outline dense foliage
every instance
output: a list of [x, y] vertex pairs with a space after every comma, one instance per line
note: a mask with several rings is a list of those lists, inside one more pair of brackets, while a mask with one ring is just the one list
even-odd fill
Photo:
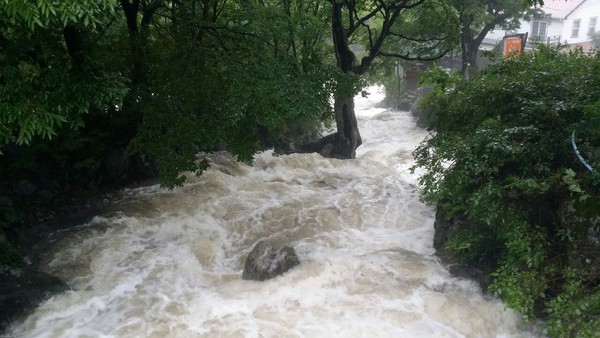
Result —
[[242, 160], [249, 160], [255, 152], [273, 147], [286, 148], [292, 140], [314, 132], [322, 122], [332, 118], [329, 101], [338, 77], [330, 47], [327, 43], [329, 7], [321, 1], [300, 1], [146, 0], [56, 1], [0, 0], [0, 263], [14, 263], [19, 257], [6, 240], [16, 236], [20, 223], [39, 222], [62, 212], [64, 205], [77, 204], [83, 195], [157, 176], [163, 185], [173, 187], [182, 182], [184, 171], [202, 172], [208, 164], [197, 156], [203, 152], [227, 150]]
[[[104, 55], [95, 52], [108, 48], [101, 39], [85, 58], [80, 49], [82, 42], [65, 44], [65, 39], [69, 39], [78, 31], [77, 22], [81, 21], [82, 30], [85, 26], [91, 26], [111, 15], [105, 12], [107, 4], [101, 1], [91, 4], [75, 1], [72, 5], [68, 6], [42, 1], [38, 3], [6, 1], [10, 4], [0, 5], [0, 66], [2, 70], [0, 74], [0, 146], [13, 141], [19, 144], [28, 143], [36, 136], [52, 137], [61, 124], [69, 124], [74, 127], [83, 125], [81, 116], [93, 109], [105, 109], [107, 103], [121, 99], [126, 91], [125, 79], [113, 68], [105, 64]], [[88, 38], [97, 38], [98, 32]]]
[[[335, 1], [303, 0], [266, 1], [226, 0], [86, 0], [60, 1], [0, 0], [0, 194], [2, 208], [11, 211], [0, 214], [0, 243], [6, 243], [5, 229], [16, 223], [39, 222], [53, 216], [58, 209], [79, 199], [88, 189], [92, 193], [106, 187], [118, 187], [157, 176], [161, 184], [171, 188], [183, 183], [185, 172], [201, 173], [209, 164], [201, 157], [204, 153], [226, 150], [241, 160], [249, 160], [257, 151], [273, 148], [292, 152], [295, 146], [317, 136], [321, 123], [336, 121], [337, 130], [353, 130], [354, 144], [344, 145], [347, 157], [352, 157], [360, 140], [351, 102], [364, 82], [360, 77], [377, 57], [426, 58], [442, 56], [456, 34], [457, 22], [442, 0]], [[356, 59], [350, 45], [363, 45], [361, 59]], [[331, 104], [332, 97], [342, 104]]]
[[[542, 316], [547, 318], [547, 333], [557, 337], [593, 337], [600, 331], [600, 159], [600, 53], [589, 55], [579, 50], [567, 52], [540, 46], [540, 50], [509, 59], [486, 68], [480, 75], [468, 80], [461, 80], [438, 72], [440, 86], [425, 100], [435, 133], [415, 151], [417, 164], [427, 170], [421, 179], [425, 200], [437, 204], [449, 220], [460, 218], [467, 220], [468, 225], [449, 240], [446, 246], [464, 261], [482, 263], [494, 269], [490, 290], [527, 317]], [[589, 171], [575, 154], [572, 140], [593, 170]]]
[[[87, 147], [90, 155], [82, 157], [89, 164], [67, 169], [61, 162], [47, 164], [94, 179], [104, 158], [114, 149], [125, 148], [135, 138], [135, 145], [128, 150], [150, 156], [158, 169], [163, 185], [172, 186], [181, 182], [180, 172], [187, 170], [202, 170], [206, 164], [195, 160], [198, 152], [224, 148], [246, 160], [257, 150], [271, 147], [293, 122], [299, 119], [314, 121], [309, 128], [328, 116], [329, 106], [327, 99], [332, 87], [323, 85], [333, 77], [331, 61], [325, 54], [324, 34], [327, 30], [326, 8], [317, 1], [287, 1], [283, 3], [209, 0], [211, 1], [122, 0], [57, 2], [53, 1], [3, 1], [0, 10], [0, 153], [13, 150], [3, 176], [29, 171], [18, 163], [38, 163], [40, 156], [74, 157], [72, 151]], [[47, 139], [63, 137], [66, 142]], [[31, 144], [35, 152], [21, 144]]]
[[[104, 173], [101, 167], [114, 150], [124, 149], [152, 160], [162, 184], [173, 187], [183, 182], [183, 171], [203, 172], [207, 164], [196, 157], [198, 153], [225, 149], [245, 160], [257, 151], [289, 143], [290, 136], [313, 131], [319, 123], [333, 117], [329, 99], [336, 94], [352, 99], [355, 92], [343, 89], [360, 83], [358, 78], [377, 56], [383, 55], [410, 59], [442, 55], [455, 34], [454, 16], [441, 1], [307, 1], [141, 0], [57, 2], [56, 1], [1, 1], [0, 14], [0, 67], [0, 153], [12, 149], [9, 172], [28, 172], [17, 164], [37, 162], [40, 156], [69, 158], [83, 149], [89, 149], [88, 155], [79, 156], [83, 164], [71, 168], [69, 163], [47, 163], [49, 167], [101, 183]], [[365, 45], [365, 55], [356, 61], [348, 46], [356, 43]], [[353, 59], [341, 67], [336, 46]], [[46, 140], [58, 136], [67, 138], [66, 142]], [[439, 17], [433, 24], [422, 18]], [[34, 152], [22, 144], [33, 144]]]
[[316, 2], [289, 1], [286, 6], [245, 3], [227, 5], [210, 17], [195, 17], [192, 8], [181, 8], [179, 15], [188, 21], [166, 29], [165, 38], [147, 45], [153, 53], [149, 84], [151, 92], [144, 100], [144, 117], [131, 149], [150, 155], [157, 165], [161, 182], [169, 188], [182, 183], [185, 171], [202, 172], [208, 163], [196, 160], [199, 153], [225, 149], [243, 160], [249, 160], [257, 151], [276, 146], [294, 125], [306, 126], [299, 133], [315, 128], [322, 120], [332, 119], [328, 99], [334, 89], [326, 83], [336, 76], [321, 39], [327, 27], [322, 17], [321, 6]]

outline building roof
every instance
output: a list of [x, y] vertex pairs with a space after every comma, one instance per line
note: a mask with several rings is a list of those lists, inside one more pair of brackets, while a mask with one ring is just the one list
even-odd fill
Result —
[[544, 4], [541, 8], [545, 14], [549, 14], [552, 18], [561, 19], [565, 19], [577, 8], [587, 0], [545, 0]]

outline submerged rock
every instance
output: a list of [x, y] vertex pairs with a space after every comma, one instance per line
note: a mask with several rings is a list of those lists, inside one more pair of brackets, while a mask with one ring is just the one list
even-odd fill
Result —
[[246, 258], [242, 278], [245, 280], [254, 280], [261, 281], [273, 278], [287, 271], [300, 263], [293, 247], [283, 245], [263, 240], [258, 242]]

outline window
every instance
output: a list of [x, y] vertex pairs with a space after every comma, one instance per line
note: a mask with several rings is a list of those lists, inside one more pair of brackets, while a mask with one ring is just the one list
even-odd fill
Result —
[[588, 29], [588, 36], [590, 36], [594, 34], [596, 29], [597, 17], [592, 17], [589, 22]]
[[533, 37], [542, 42], [546, 42], [547, 32], [547, 25], [548, 23], [544, 21], [532, 21], [532, 28], [531, 32], [532, 37]]
[[579, 19], [577, 19], [573, 21], [572, 32], [571, 37], [573, 38], [577, 38], [579, 35], [580, 24], [581, 20]]

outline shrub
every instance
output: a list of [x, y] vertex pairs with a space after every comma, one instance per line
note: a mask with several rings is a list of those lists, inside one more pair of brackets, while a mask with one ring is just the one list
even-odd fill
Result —
[[[427, 169], [420, 181], [425, 201], [435, 203], [451, 218], [455, 215], [466, 215], [469, 226], [447, 243], [447, 247], [468, 262], [485, 262], [495, 270], [490, 290], [529, 318], [538, 315], [548, 318], [547, 332], [553, 336], [590, 336], [592, 332], [598, 332], [600, 305], [597, 300], [600, 277], [591, 266], [600, 265], [599, 245], [589, 246], [591, 231], [600, 216], [597, 207], [591, 212], [581, 204], [600, 202], [600, 168], [598, 139], [600, 132], [597, 121], [600, 114], [600, 53], [586, 54], [580, 50], [564, 52], [557, 48], [541, 46], [537, 51], [511, 58], [490, 66], [477, 76], [457, 83], [452, 88], [427, 96], [425, 103], [435, 117], [431, 123], [436, 132], [415, 151], [417, 166]], [[576, 140], [582, 151], [582, 156], [595, 170], [589, 171], [574, 154], [572, 143], [574, 129], [577, 133]], [[581, 260], [573, 257], [582, 257], [589, 265], [579, 264]], [[582, 246], [592, 250], [581, 251]]]

